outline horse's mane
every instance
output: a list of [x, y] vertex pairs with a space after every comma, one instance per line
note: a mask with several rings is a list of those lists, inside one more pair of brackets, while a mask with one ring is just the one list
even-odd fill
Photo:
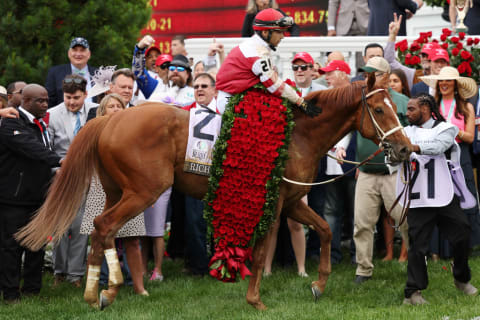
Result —
[[305, 97], [305, 99], [317, 103], [321, 102], [321, 105], [326, 107], [333, 106], [339, 107], [340, 106], [350, 106], [356, 103], [361, 95], [356, 94], [362, 86], [366, 84], [362, 81], [356, 81], [345, 87], [331, 89], [327, 90], [323, 90], [312, 92]]

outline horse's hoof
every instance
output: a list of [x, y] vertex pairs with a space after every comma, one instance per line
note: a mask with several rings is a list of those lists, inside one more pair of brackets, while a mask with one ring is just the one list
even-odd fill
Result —
[[137, 293], [138, 295], [143, 296], [147, 296], [148, 298], [149, 294], [148, 291], [145, 290], [140, 293]]
[[260, 310], [267, 310], [267, 307], [261, 302], [257, 302], [259, 303], [251, 304], [253, 305], [255, 309]]
[[99, 309], [102, 310], [103, 310], [111, 304], [112, 303], [108, 300], [107, 295], [104, 294], [105, 290], [102, 290], [100, 294], [100, 302]]
[[321, 291], [316, 285], [312, 285], [311, 290], [315, 301], [316, 301], [322, 296], [322, 292]]

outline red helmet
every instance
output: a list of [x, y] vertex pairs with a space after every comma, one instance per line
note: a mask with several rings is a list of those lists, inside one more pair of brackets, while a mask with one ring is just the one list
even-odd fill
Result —
[[293, 25], [294, 22], [292, 18], [288, 16], [284, 16], [281, 12], [275, 9], [270, 8], [261, 11], [256, 15], [254, 20], [253, 27], [254, 30], [258, 30], [260, 31], [265, 30], [286, 29]]

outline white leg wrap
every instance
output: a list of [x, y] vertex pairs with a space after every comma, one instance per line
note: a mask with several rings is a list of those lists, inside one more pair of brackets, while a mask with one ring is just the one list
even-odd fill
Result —
[[90, 304], [94, 306], [96, 305], [98, 299], [97, 298], [98, 285], [100, 274], [101, 266], [91, 265], [89, 265], [88, 269], [86, 285], [84, 293], [84, 297], [86, 301]]
[[119, 285], [123, 283], [123, 277], [121, 271], [119, 262], [116, 249], [112, 248], [113, 249], [108, 249], [104, 251], [109, 271], [109, 284], [115, 285]]

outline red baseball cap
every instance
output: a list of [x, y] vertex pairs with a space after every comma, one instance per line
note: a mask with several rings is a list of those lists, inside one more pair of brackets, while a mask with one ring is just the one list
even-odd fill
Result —
[[447, 51], [445, 49], [441, 48], [436, 48], [430, 51], [429, 57], [431, 61], [435, 61], [441, 59], [445, 59], [448, 63], [449, 61], [449, 55]]
[[435, 49], [440, 48], [440, 45], [436, 42], [429, 42], [431, 43], [426, 43], [422, 46], [421, 53], [426, 53], [424, 54], [430, 55], [431, 52]]
[[306, 52], [300, 52], [296, 54], [293, 59], [292, 62], [293, 63], [297, 60], [301, 60], [309, 64], [313, 65], [315, 62], [311, 55]]
[[173, 59], [173, 57], [169, 54], [162, 54], [158, 56], [155, 62], [155, 63], [156, 66], [160, 66], [167, 62], [171, 62]]
[[145, 57], [147, 57], [150, 51], [154, 50], [158, 51], [159, 54], [161, 54], [161, 50], [156, 46], [150, 46], [150, 47], [146, 49], [145, 53]]
[[337, 70], [345, 72], [346, 74], [350, 74], [351, 70], [349, 66], [345, 61], [339, 60], [332, 60], [324, 67], [318, 70], [320, 74], [325, 74], [325, 73]]

